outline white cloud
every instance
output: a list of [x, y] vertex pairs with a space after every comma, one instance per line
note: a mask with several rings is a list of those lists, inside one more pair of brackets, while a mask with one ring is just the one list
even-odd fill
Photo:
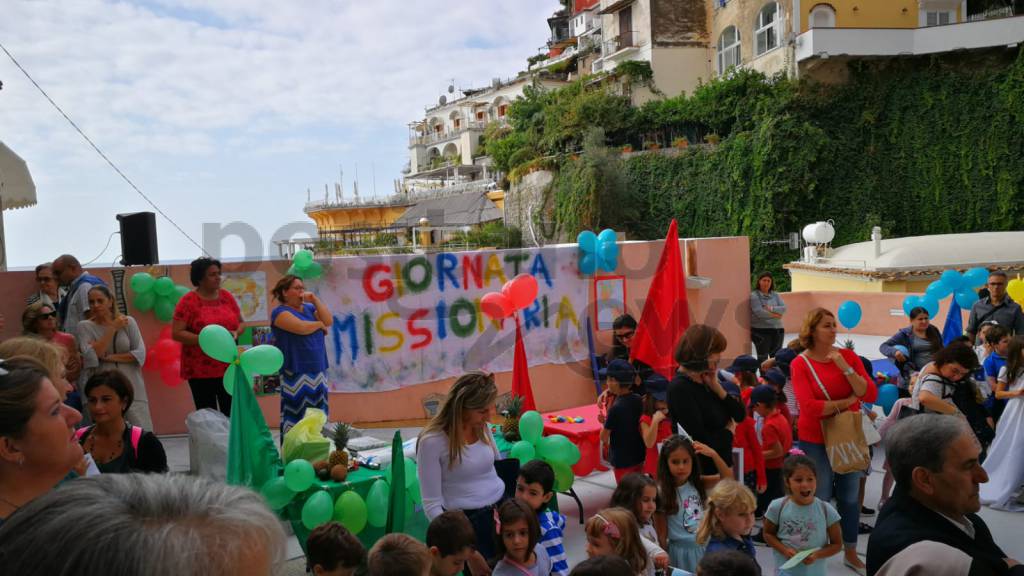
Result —
[[[379, 183], [387, 189], [405, 159], [404, 124], [422, 116], [424, 106], [433, 104], [452, 78], [462, 87], [485, 84], [494, 76], [513, 76], [548, 36], [545, 19], [558, 5], [556, 0], [483, 1], [479, 0], [305, 0], [301, 2], [250, 0], [156, 0], [143, 4], [97, 0], [5, 1], [0, 21], [0, 39], [64, 109], [120, 164], [162, 205], [182, 201], [182, 196], [161, 191], [160, 182], [179, 180], [181, 174], [208, 174], [196, 182], [195, 198], [205, 200], [245, 181], [278, 156], [277, 176], [301, 189], [323, 181], [297, 158], [304, 154], [334, 158], [378, 152], [385, 158], [362, 157], [363, 166], [376, 159]], [[8, 246], [19, 246], [18, 233], [31, 233], [42, 216], [27, 215], [46, 210], [46, 221], [74, 220], [85, 214], [100, 220], [123, 206], [143, 207], [11, 64], [0, 57], [0, 138], [28, 160], [43, 198], [63, 198], [8, 217]], [[205, 217], [228, 221], [240, 203], [226, 199], [202, 211]], [[8, 257], [14, 264], [27, 265], [37, 261], [36, 242], [21, 241], [30, 248]], [[82, 194], [113, 200], [115, 205], [81, 206], [73, 200]], [[179, 223], [197, 237], [199, 224], [186, 209]], [[280, 214], [253, 214], [252, 219], [271, 225]], [[301, 219], [301, 201], [283, 211]], [[321, 174], [337, 173], [336, 159]], [[94, 243], [102, 247], [107, 225]], [[181, 246], [181, 239], [168, 240], [172, 246]], [[397, 172], [382, 173], [386, 164]]]

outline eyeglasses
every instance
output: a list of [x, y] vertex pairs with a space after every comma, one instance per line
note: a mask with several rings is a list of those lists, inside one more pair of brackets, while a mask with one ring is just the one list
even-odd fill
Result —
[[41, 276], [36, 279], [38, 283], [52, 282], [57, 280], [54, 277], [50, 276]]
[[41, 319], [54, 318], [54, 319], [58, 317], [58, 312], [56, 311], [50, 311], [52, 312], [44, 313], [40, 314], [39, 317]]
[[627, 332], [617, 333], [615, 333], [615, 336], [620, 339], [629, 339], [635, 336], [635, 330], [631, 330]]
[[988, 286], [1004, 286], [1007, 284], [1004, 282], [990, 282], [989, 281]]

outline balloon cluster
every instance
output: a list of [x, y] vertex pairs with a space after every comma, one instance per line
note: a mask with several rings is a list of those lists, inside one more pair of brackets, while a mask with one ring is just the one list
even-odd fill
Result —
[[180, 375], [181, 361], [181, 343], [172, 339], [170, 326], [166, 326], [161, 331], [155, 343], [147, 350], [145, 369], [159, 372], [161, 380], [165, 385], [172, 387], [179, 385], [183, 381]]
[[500, 292], [491, 292], [483, 296], [480, 303], [481, 311], [492, 319], [498, 320], [509, 317], [517, 311], [528, 307], [532, 305], [537, 296], [539, 289], [536, 279], [531, 275], [524, 273], [518, 275], [504, 284]]
[[852, 330], [860, 321], [862, 317], [862, 311], [861, 307], [857, 302], [848, 300], [841, 304], [837, 311], [837, 316], [840, 323], [848, 330]]
[[[313, 465], [305, 459], [296, 459], [286, 465], [283, 475], [267, 481], [260, 491], [272, 510], [281, 510], [295, 499], [297, 495], [307, 493], [301, 508], [301, 521], [307, 529], [312, 530], [318, 526], [332, 520], [340, 522], [353, 534], [359, 534], [368, 525], [379, 528], [385, 527], [389, 509], [389, 480], [392, 476], [389, 467], [383, 471], [383, 476], [372, 484], [365, 499], [352, 489], [341, 493], [337, 499], [332, 499], [330, 492], [326, 490], [326, 483], [318, 483]], [[406, 505], [407, 517], [411, 516], [413, 506], [421, 501], [415, 462], [409, 458], [404, 459], [407, 500]]]
[[[924, 307], [932, 318], [939, 313], [939, 302], [952, 294], [960, 309], [970, 309], [978, 299], [976, 289], [982, 286], [986, 283], [989, 272], [985, 267], [973, 268], [962, 274], [955, 270], [945, 270], [938, 279], [927, 286], [924, 295], [920, 296], [915, 295], [907, 296], [903, 302], [904, 312], [909, 316], [914, 307]], [[1020, 287], [1024, 289], [1024, 281]]]
[[229, 364], [223, 378], [224, 387], [228, 394], [233, 394], [237, 370], [241, 370], [247, 381], [251, 384], [254, 375], [273, 374], [280, 370], [284, 360], [282, 352], [276, 347], [271, 345], [261, 345], [250, 348], [240, 354], [234, 338], [227, 329], [219, 325], [212, 324], [203, 328], [199, 335], [199, 346], [206, 355], [216, 360]]
[[304, 249], [297, 251], [293, 257], [292, 264], [289, 268], [286, 273], [291, 275], [295, 275], [304, 280], [313, 280], [318, 278], [322, 275], [323, 271], [322, 265], [314, 261], [314, 256], [312, 251]]
[[1024, 303], [1024, 281], [1019, 278], [1015, 278], [1008, 281], [1007, 292], [1013, 301], [1019, 303]]
[[616, 233], [611, 229], [606, 229], [596, 235], [591, 231], [582, 231], [577, 238], [579, 252], [578, 257], [578, 268], [581, 274], [586, 275], [594, 274], [598, 269], [613, 272], [617, 267], [617, 259], [620, 252], [616, 242]]
[[135, 296], [132, 303], [135, 308], [143, 312], [153, 311], [158, 320], [166, 323], [172, 320], [175, 307], [178, 302], [189, 290], [186, 286], [176, 285], [172, 279], [167, 276], [156, 278], [145, 272], [138, 272], [131, 277], [129, 285]]
[[574, 480], [574, 475], [572, 467], [580, 461], [581, 455], [579, 448], [563, 435], [557, 434], [542, 437], [543, 427], [543, 418], [537, 411], [527, 411], [520, 418], [519, 427], [522, 440], [514, 443], [510, 451], [511, 457], [518, 459], [521, 464], [537, 459], [547, 462], [553, 469], [555, 473], [555, 490], [560, 491], [566, 491], [571, 488]]

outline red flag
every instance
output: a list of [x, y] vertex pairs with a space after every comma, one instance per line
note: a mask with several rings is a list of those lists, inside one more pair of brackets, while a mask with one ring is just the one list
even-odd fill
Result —
[[515, 396], [519, 396], [523, 398], [522, 409], [521, 413], [532, 410], [536, 410], [536, 406], [531, 385], [528, 366], [518, 314], [515, 318], [516, 326], [516, 335], [514, 355], [513, 378], [511, 393]]
[[683, 270], [676, 222], [672, 219], [655, 275], [649, 289], [643, 311], [630, 349], [631, 359], [643, 362], [668, 379], [672, 379], [677, 368], [673, 355], [675, 345], [689, 325], [689, 314], [686, 290], [686, 278]]

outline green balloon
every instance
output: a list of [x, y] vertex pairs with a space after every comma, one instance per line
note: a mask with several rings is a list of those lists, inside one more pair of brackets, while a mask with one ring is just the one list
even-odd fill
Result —
[[313, 280], [322, 277], [323, 269], [321, 263], [313, 262], [308, 266], [301, 270], [301, 277], [305, 280]]
[[520, 430], [520, 435], [523, 440], [535, 445], [541, 438], [543, 430], [543, 420], [540, 414], [536, 411], [527, 411], [521, 416], [519, 424]]
[[519, 460], [521, 466], [522, 465], [536, 458], [536, 451], [533, 445], [524, 440], [522, 440], [515, 443], [510, 450], [510, 456]]
[[287, 487], [294, 492], [300, 493], [310, 488], [315, 480], [316, 474], [313, 466], [309, 461], [302, 459], [297, 459], [290, 462], [285, 466], [284, 479]]
[[331, 520], [334, 509], [334, 504], [329, 493], [324, 490], [320, 490], [309, 497], [302, 507], [301, 515], [302, 523], [307, 529], [312, 530], [318, 526]]
[[303, 249], [296, 252], [293, 258], [293, 263], [296, 268], [300, 269], [309, 267], [313, 260], [314, 255], [311, 251]]
[[368, 521], [370, 525], [379, 528], [385, 526], [387, 521], [389, 500], [389, 486], [384, 480], [379, 479], [374, 482], [369, 491], [367, 497]]
[[146, 291], [148, 292], [137, 293], [133, 301], [133, 306], [140, 311], [145, 312], [152, 310], [156, 301], [156, 294], [151, 291]]
[[359, 534], [366, 526], [368, 515], [367, 505], [360, 495], [353, 490], [348, 490], [340, 495], [334, 506], [334, 510], [333, 519], [341, 523], [353, 534]]
[[155, 280], [152, 275], [145, 272], [139, 272], [132, 276], [130, 280], [130, 286], [133, 292], [135, 292], [137, 295], [152, 291]]
[[562, 492], [568, 491], [572, 487], [574, 480], [574, 474], [571, 468], [565, 463], [548, 461], [548, 464], [552, 466], [555, 474], [555, 491]]
[[270, 508], [274, 510], [279, 510], [283, 508], [294, 498], [295, 492], [289, 489], [283, 477], [275, 477], [265, 483], [261, 490], [261, 493], [267, 501]]
[[168, 296], [162, 295], [157, 295], [154, 307], [153, 306], [154, 313], [158, 320], [165, 323], [170, 322], [173, 318], [175, 308], [175, 304]]
[[238, 354], [237, 346], [233, 337], [227, 329], [220, 325], [212, 324], [203, 328], [198, 337], [200, 347], [206, 355], [216, 360], [227, 363], [233, 362], [236, 358]]
[[536, 445], [538, 456], [545, 460], [559, 462], [566, 464], [570, 466], [579, 461], [580, 454], [578, 448], [574, 446], [570, 440], [563, 435], [556, 434], [542, 438]]
[[155, 280], [152, 289], [157, 295], [164, 296], [168, 296], [174, 292], [174, 281], [169, 277], [165, 276]]
[[[222, 380], [225, 390], [228, 395], [233, 396], [235, 386], [237, 381], [239, 368], [237, 364], [231, 363], [226, 370]], [[251, 378], [246, 378], [247, 382], [251, 383]], [[244, 370], [241, 374], [245, 375]]]
[[283, 354], [280, 349], [272, 345], [259, 345], [244, 351], [241, 357], [241, 365], [247, 376], [258, 374], [271, 374], [277, 372], [282, 367], [284, 359]]
[[187, 287], [182, 285], [175, 285], [175, 290], [173, 294], [172, 293], [172, 298], [175, 304], [191, 290]]
[[292, 275], [301, 277], [301, 275], [300, 270], [294, 265], [296, 264], [292, 264], [286, 271], [286, 275]]

